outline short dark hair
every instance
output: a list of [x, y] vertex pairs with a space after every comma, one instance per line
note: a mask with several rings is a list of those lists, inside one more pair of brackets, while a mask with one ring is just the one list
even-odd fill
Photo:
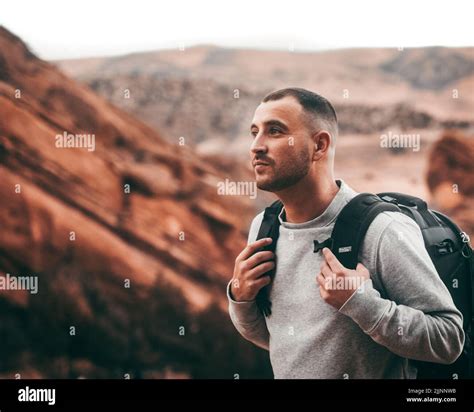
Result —
[[333, 135], [333, 139], [335, 139], [338, 132], [337, 117], [335, 109], [327, 99], [320, 95], [302, 88], [292, 88], [294, 87], [277, 90], [268, 94], [263, 98], [262, 102], [274, 101], [279, 100], [288, 96], [294, 97], [300, 104], [308, 116], [311, 126], [322, 127], [326, 126]]

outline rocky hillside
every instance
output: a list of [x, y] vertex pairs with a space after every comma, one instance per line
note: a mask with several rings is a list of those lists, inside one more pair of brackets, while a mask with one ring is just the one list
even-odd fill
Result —
[[[228, 319], [224, 287], [231, 274], [234, 259], [245, 243], [245, 231], [255, 209], [249, 198], [217, 195], [216, 184], [228, 177], [209, 161], [193, 154], [188, 145], [169, 144], [160, 133], [99, 97], [92, 90], [68, 78], [54, 66], [36, 58], [19, 38], [0, 28], [0, 220], [0, 276], [38, 276], [38, 294], [25, 290], [0, 290], [0, 374], [6, 378], [18, 373], [23, 377], [141, 377], [245, 377], [268, 376], [267, 356], [239, 338]], [[94, 146], [82, 147], [78, 135], [88, 135]], [[66, 142], [57, 136], [76, 136]]]
[[227, 49], [209, 46], [201, 46], [187, 49], [140, 53], [108, 58], [81, 59], [56, 62], [63, 69], [77, 79], [87, 84], [105, 98], [159, 130], [164, 130], [168, 139], [176, 143], [182, 135], [202, 152], [247, 156], [249, 126], [256, 106], [267, 92], [282, 87], [299, 86], [320, 92], [334, 103], [339, 116], [341, 133], [345, 135], [380, 134], [387, 130], [409, 131], [414, 130], [440, 131], [447, 127], [469, 128], [473, 126], [474, 97], [471, 91], [474, 86], [474, 49], [470, 48], [370, 49], [351, 49], [311, 53], [258, 50]]

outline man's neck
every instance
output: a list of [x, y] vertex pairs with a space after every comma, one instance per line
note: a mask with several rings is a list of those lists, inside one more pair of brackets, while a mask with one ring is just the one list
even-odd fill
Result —
[[284, 205], [286, 218], [287, 223], [301, 223], [309, 221], [319, 216], [325, 211], [340, 189], [332, 176], [325, 179], [321, 179], [317, 180], [308, 175], [293, 186], [280, 192], [276, 193]]

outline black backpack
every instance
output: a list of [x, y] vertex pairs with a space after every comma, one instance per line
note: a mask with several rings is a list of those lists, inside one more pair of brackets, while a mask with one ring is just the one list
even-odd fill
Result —
[[[463, 327], [466, 338], [462, 354], [453, 364], [447, 365], [428, 362], [413, 361], [418, 369], [418, 379], [458, 379], [474, 377], [474, 363], [472, 347], [473, 336], [474, 272], [474, 259], [468, 236], [451, 219], [439, 212], [429, 209], [426, 202], [419, 198], [404, 194], [387, 192], [378, 194], [362, 193], [355, 196], [342, 210], [337, 218], [331, 236], [323, 242], [314, 241], [314, 253], [327, 246], [346, 268], [356, 269], [359, 251], [366, 232], [370, 224], [378, 214], [384, 211], [396, 211], [404, 213], [415, 221], [421, 229], [425, 245], [437, 271], [450, 293], [456, 306], [463, 315]], [[257, 238], [271, 237], [274, 241], [263, 249], [274, 252], [279, 234], [279, 221], [278, 216], [283, 206], [279, 200], [266, 208]], [[258, 307], [268, 317], [271, 313], [271, 303], [268, 296], [269, 286], [262, 288], [256, 298]], [[267, 274], [273, 277], [275, 273], [275, 268]]]

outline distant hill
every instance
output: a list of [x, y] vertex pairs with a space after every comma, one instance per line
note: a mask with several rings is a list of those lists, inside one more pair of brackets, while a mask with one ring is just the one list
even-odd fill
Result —
[[[200, 46], [187, 49], [139, 53], [116, 57], [72, 60], [55, 62], [64, 70], [77, 79], [87, 84], [102, 96], [166, 134], [168, 140], [176, 142], [182, 135], [204, 152], [246, 156], [248, 141], [248, 128], [255, 108], [266, 93], [280, 87], [299, 86], [319, 92], [334, 102], [339, 115], [341, 134], [379, 134], [389, 129], [409, 130], [413, 129], [440, 130], [447, 126], [451, 127], [470, 128], [474, 123], [474, 48], [366, 49], [349, 49], [309, 53], [222, 48], [210, 46]], [[124, 98], [124, 89], [130, 92], [129, 98]]]

